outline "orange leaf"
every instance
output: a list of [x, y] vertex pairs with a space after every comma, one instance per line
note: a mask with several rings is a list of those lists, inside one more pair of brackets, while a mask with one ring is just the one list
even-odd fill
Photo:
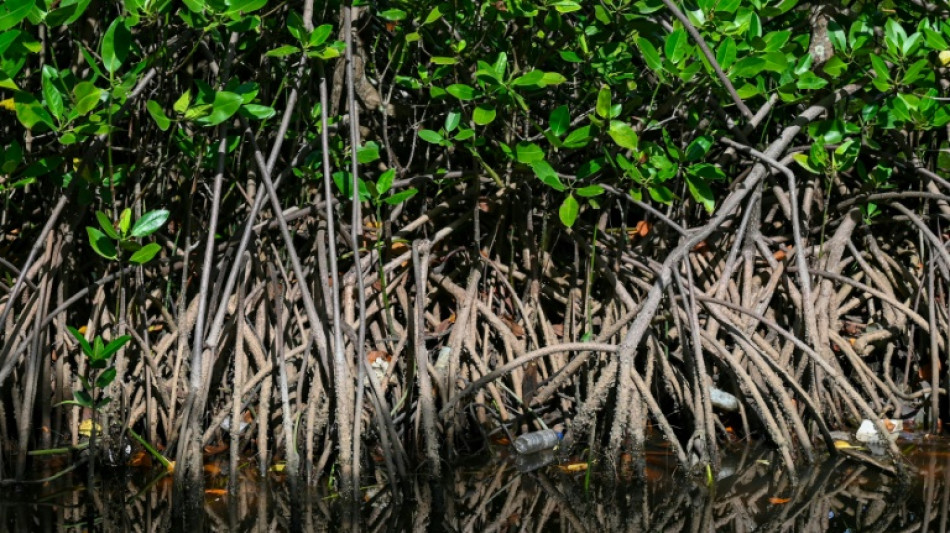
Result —
[[770, 497], [772, 498], [769, 498], [769, 502], [773, 504], [783, 504], [787, 503], [792, 500], [789, 498]]
[[206, 495], [213, 495], [222, 496], [227, 495], [227, 491], [226, 489], [214, 488], [210, 488], [205, 490]]
[[652, 224], [645, 220], [640, 220], [636, 225], [636, 235], [642, 238], [647, 236], [650, 232], [652, 228]]
[[773, 258], [777, 261], [782, 261], [786, 259], [786, 252], [783, 250], [779, 250], [775, 252], [774, 251]]
[[708, 243], [704, 240], [697, 243], [697, 244], [692, 250], [692, 252], [699, 253], [703, 253], [709, 251], [709, 247]]

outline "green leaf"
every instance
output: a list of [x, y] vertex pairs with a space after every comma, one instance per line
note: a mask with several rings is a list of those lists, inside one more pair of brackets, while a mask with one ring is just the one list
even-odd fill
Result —
[[581, 148], [587, 145], [590, 141], [592, 137], [591, 132], [591, 127], [587, 125], [579, 128], [571, 132], [563, 141], [562, 145], [567, 148]]
[[713, 138], [708, 135], [702, 135], [693, 140], [688, 146], [686, 150], [686, 160], [690, 162], [697, 161], [703, 158], [710, 148], [712, 144]]
[[67, 326], [67, 328], [80, 345], [83, 352], [87, 357], [92, 357], [94, 352], [91, 346], [85, 338], [86, 337], [75, 328], [71, 326]]
[[129, 261], [136, 264], [143, 264], [148, 262], [154, 258], [161, 250], [161, 246], [157, 243], [152, 242], [142, 247], [129, 257]]
[[542, 160], [531, 163], [531, 167], [537, 177], [544, 183], [558, 191], [563, 191], [567, 189], [560, 180], [559, 176], [547, 161]]
[[512, 85], [519, 87], [539, 86], [543, 86], [543, 81], [545, 74], [542, 70], [532, 70], [525, 74], [516, 78], [512, 81]]
[[605, 191], [602, 186], [596, 185], [591, 185], [576, 190], [575, 192], [582, 197], [589, 198], [598, 196], [604, 193]]
[[156, 123], [160, 130], [167, 131], [171, 123], [170, 119], [166, 116], [160, 105], [155, 100], [148, 100], [146, 107], [148, 112]]
[[243, 13], [250, 13], [259, 10], [267, 4], [267, 0], [230, 0], [230, 5], [225, 13], [227, 16], [236, 17]]
[[98, 354], [98, 359], [108, 359], [114, 354], [123, 346], [130, 341], [132, 337], [129, 335], [123, 335], [111, 341], [100, 350]]
[[566, 77], [559, 73], [553, 72], [544, 72], [542, 76], [541, 81], [539, 85], [543, 86], [558, 85], [567, 81]]
[[403, 20], [407, 17], [407, 13], [404, 10], [392, 8], [381, 12], [380, 11], [379, 16], [385, 20], [394, 21], [398, 21]]
[[379, 147], [377, 143], [373, 141], [369, 141], [363, 146], [358, 148], [357, 153], [357, 159], [360, 164], [367, 164], [373, 162], [379, 159]]
[[125, 208], [120, 214], [118, 226], [118, 230], [123, 236], [128, 234], [130, 226], [132, 212], [130, 208]]
[[446, 133], [450, 133], [456, 129], [459, 125], [461, 120], [461, 113], [456, 110], [452, 110], [447, 113], [445, 119], [445, 124], [444, 128]]
[[17, 25], [28, 15], [35, 5], [35, 0], [5, 0], [0, 7], [0, 31], [5, 31]]
[[662, 61], [658, 51], [650, 41], [641, 37], [636, 37], [636, 43], [648, 68], [655, 71], [660, 71], [662, 68]]
[[317, 47], [323, 44], [333, 32], [333, 26], [330, 24], [322, 24], [322, 25], [314, 29], [311, 35], [308, 43], [310, 47]]
[[516, 160], [521, 163], [528, 164], [544, 160], [544, 151], [536, 144], [522, 141], [517, 144], [515, 148]]
[[663, 185], [657, 185], [648, 188], [648, 193], [654, 201], [667, 205], [671, 204], [675, 198], [675, 196], [670, 189]]
[[717, 51], [716, 58], [718, 62], [723, 70], [728, 70], [730, 66], [734, 63], [737, 57], [737, 47], [735, 42], [732, 38], [727, 36], [721, 41]]
[[48, 112], [44, 107], [32, 94], [26, 92], [18, 91], [14, 95], [14, 106], [17, 118], [25, 128], [32, 130], [37, 124], [42, 124], [46, 126], [50, 129], [55, 129], [52, 118]]
[[567, 105], [561, 105], [552, 111], [549, 118], [549, 128], [553, 134], [559, 137], [565, 133], [570, 125], [570, 113]]
[[426, 129], [423, 129], [418, 132], [419, 137], [428, 142], [434, 144], [441, 144], [444, 140], [441, 134], [435, 131]]
[[190, 89], [189, 89], [179, 97], [173, 105], [173, 110], [180, 114], [185, 113], [189, 106], [191, 100]]
[[442, 17], [442, 13], [439, 6], [437, 6], [432, 9], [424, 20], [422, 25], [426, 25], [434, 22]]
[[575, 223], [579, 213], [579, 204], [573, 195], [568, 195], [564, 200], [559, 208], [559, 217], [561, 221], [566, 227], [571, 228]]
[[109, 26], [103, 38], [101, 49], [101, 53], [103, 65], [106, 71], [111, 74], [116, 72], [127, 58], [131, 48], [131, 34], [125, 24], [124, 18], [118, 17]]
[[608, 118], [610, 113], [611, 101], [611, 91], [609, 86], [605, 85], [600, 88], [598, 93], [595, 110], [598, 115], [603, 118]]
[[144, 237], [150, 235], [160, 228], [167, 220], [170, 214], [168, 210], [162, 209], [147, 212], [140, 218], [136, 222], [131, 231], [131, 236], [137, 238]]
[[243, 104], [243, 97], [236, 93], [225, 91], [218, 91], [215, 94], [210, 115], [197, 120], [204, 125], [214, 126], [220, 124], [234, 115]]
[[114, 380], [117, 374], [117, 369], [113, 366], [112, 366], [100, 373], [95, 382], [95, 386], [99, 388], [105, 388], [109, 386]]
[[496, 118], [496, 111], [494, 107], [485, 104], [481, 104], [474, 109], [473, 114], [473, 120], [476, 125], [484, 126], [490, 124]]
[[95, 214], [100, 226], [107, 236], [114, 240], [118, 240], [121, 237], [114, 227], [110, 217], [106, 213], [97, 210]]
[[821, 174], [822, 172], [818, 169], [814, 167], [810, 164], [808, 155], [803, 153], [797, 153], [792, 156], [794, 161], [807, 171], [813, 174]]
[[378, 195], [382, 196], [386, 194], [391, 188], [394, 180], [395, 174], [395, 169], [388, 169], [380, 176], [376, 184], [376, 188]]
[[64, 108], [62, 95], [55, 85], [55, 81], [59, 79], [59, 75], [54, 67], [45, 64], [42, 70], [42, 91], [46, 106], [57, 120], [62, 120]]
[[255, 104], [244, 104], [240, 109], [240, 115], [258, 120], [265, 120], [274, 117], [276, 114], [276, 110], [272, 107]]
[[453, 57], [441, 56], [430, 56], [430, 62], [437, 65], [453, 65], [457, 63], [457, 59]]
[[475, 98], [476, 93], [474, 88], [465, 84], [452, 84], [445, 88], [447, 92], [460, 100], [471, 100]]
[[87, 81], [77, 83], [72, 92], [75, 105], [72, 112], [77, 116], [81, 116], [86, 114], [93, 110], [99, 103], [103, 92], [92, 83]]
[[107, 259], [114, 260], [117, 256], [117, 252], [113, 240], [111, 239], [101, 231], [95, 228], [86, 226], [87, 232], [90, 244], [94, 251], [101, 256]]
[[384, 202], [389, 205], [397, 205], [404, 202], [412, 197], [417, 194], [418, 190], [415, 188], [411, 188], [399, 192], [392, 195], [384, 199]]
[[611, 120], [608, 133], [617, 145], [632, 150], [637, 150], [638, 142], [638, 138], [634, 129], [628, 124], [622, 121], [616, 120]]
[[741, 59], [733, 65], [732, 72], [733, 77], [745, 78], [754, 77], [762, 72], [766, 65], [765, 59], [753, 56], [748, 56]]
[[687, 54], [690, 48], [687, 35], [684, 29], [680, 28], [675, 30], [668, 35], [665, 42], [664, 49], [665, 54], [670, 61], [674, 64], [678, 64]]
[[91, 395], [87, 392], [83, 390], [78, 390], [73, 392], [75, 403], [83, 407], [88, 408], [93, 408], [93, 401]]
[[704, 207], [707, 212], [711, 214], [715, 209], [715, 199], [712, 191], [707, 182], [700, 176], [690, 173], [686, 173], [686, 179], [689, 190], [693, 198]]
[[265, 56], [270, 57], [274, 57], [279, 58], [288, 56], [300, 52], [301, 49], [298, 47], [290, 45], [284, 45], [277, 48], [271, 50], [265, 53]]

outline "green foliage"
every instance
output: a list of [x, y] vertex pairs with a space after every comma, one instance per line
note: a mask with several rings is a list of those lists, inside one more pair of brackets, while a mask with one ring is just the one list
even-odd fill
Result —
[[107, 343], [98, 335], [90, 343], [80, 331], [73, 327], [67, 327], [80, 346], [81, 352], [87, 363], [87, 370], [85, 375], [81, 380], [82, 389], [74, 391], [74, 399], [62, 402], [64, 404], [70, 404], [88, 408], [98, 411], [111, 401], [110, 397], [103, 395], [101, 391], [109, 386], [114, 380], [117, 374], [115, 366], [110, 363], [110, 359], [126, 344], [131, 340], [131, 336], [123, 335]]
[[[535, 184], [570, 216], [558, 217], [572, 227], [599, 206], [597, 197], [579, 191], [620, 190], [648, 203], [696, 206], [711, 214], [739, 170], [716, 141], [746, 126], [724, 84], [690, 32], [657, 0], [617, 1], [533, 0], [455, 4], [436, 1], [387, 0], [367, 6], [359, 27], [373, 29], [356, 53], [363, 56], [365, 74], [391, 107], [388, 137], [372, 130], [359, 148], [349, 147], [341, 115], [329, 116], [331, 175], [341, 196], [350, 194], [348, 159], [355, 157], [360, 166], [359, 198], [375, 204], [399, 205], [416, 198], [417, 189], [400, 185], [415, 173], [433, 173], [441, 191], [452, 185], [451, 170], [466, 168], [487, 172], [496, 184]], [[74, 184], [84, 202], [130, 194], [130, 183], [147, 181], [149, 169], [129, 162], [83, 161], [51, 154], [107, 136], [171, 147], [176, 168], [208, 170], [215, 160], [214, 148], [195, 131], [247, 119], [263, 126], [283, 112], [299, 66], [305, 80], [316, 78], [320, 68], [332, 74], [345, 50], [340, 31], [343, 22], [330, 16], [306, 25], [298, 9], [264, 0], [185, 0], [183, 10], [166, 0], [138, 0], [119, 7], [82, 0], [64, 3], [9, 0], [0, 9], [0, 104], [17, 122], [7, 124], [2, 149], [0, 193], [11, 196], [33, 184], [56, 189]], [[910, 1], [893, 1], [882, 11], [862, 1], [828, 5], [827, 42], [813, 42], [809, 16], [815, 3], [792, 0], [777, 2], [695, 0], [681, 5], [746, 107], [769, 110], [748, 142], [764, 142], [806, 106], [851, 83], [862, 87], [830, 116], [807, 128], [809, 149], [795, 155], [796, 171], [862, 182], [877, 189], [895, 181], [893, 174], [881, 183], [872, 170], [910, 156], [878, 147], [898, 145], [909, 131], [927, 137], [950, 123], [950, 110], [939, 82], [950, 48], [950, 23]], [[146, 262], [158, 248], [136, 243], [143, 235], [112, 235], [102, 220], [87, 232], [93, 251], [107, 258]], [[297, 107], [287, 139], [317, 145], [321, 126], [314, 100]], [[232, 76], [219, 80], [213, 71], [183, 76], [194, 67], [198, 40], [212, 52], [219, 68], [230, 60]], [[140, 102], [126, 102], [151, 67], [160, 69]], [[64, 38], [45, 51], [38, 27], [62, 28]], [[294, 173], [316, 179], [324, 177], [316, 154]], [[25, 154], [21, 141], [27, 132], [51, 146]], [[79, 31], [83, 17], [103, 21], [92, 37]], [[380, 127], [378, 109], [367, 109], [362, 123]], [[252, 162], [236, 163], [230, 175], [244, 175]], [[227, 56], [230, 32], [239, 35], [231, 60]], [[235, 137], [227, 152], [233, 154], [243, 140]], [[336, 4], [328, 4], [322, 12], [335, 14]], [[297, 96], [314, 99], [306, 90]]]
[[170, 214], [167, 210], [156, 210], [148, 212], [138, 219], [131, 228], [131, 209], [127, 208], [122, 211], [118, 220], [113, 222], [108, 215], [101, 211], [96, 211], [96, 217], [100, 228], [90, 227], [86, 228], [90, 245], [97, 254], [109, 260], [119, 260], [124, 257], [124, 253], [129, 254], [126, 260], [131, 263], [138, 264], [143, 264], [152, 260], [162, 248], [156, 243], [140, 244], [137, 240], [151, 235], [165, 224]]

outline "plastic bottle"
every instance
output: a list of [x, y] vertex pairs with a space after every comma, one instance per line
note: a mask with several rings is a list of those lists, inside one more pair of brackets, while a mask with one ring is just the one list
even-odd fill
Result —
[[520, 436], [515, 440], [514, 445], [516, 452], [523, 455], [541, 451], [554, 449], [559, 444], [559, 434], [551, 428], [539, 431], [532, 432]]

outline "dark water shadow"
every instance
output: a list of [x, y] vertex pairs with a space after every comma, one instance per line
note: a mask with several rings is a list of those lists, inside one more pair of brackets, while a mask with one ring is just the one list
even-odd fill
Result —
[[603, 532], [618, 531], [758, 531], [773, 532], [796, 531], [941, 531], [950, 528], [950, 440], [929, 439], [903, 445], [916, 473], [902, 481], [866, 465], [840, 458], [801, 468], [797, 485], [791, 482], [769, 449], [743, 448], [727, 455], [715, 484], [684, 476], [675, 470], [672, 456], [661, 446], [648, 450], [641, 478], [633, 475], [624, 467], [586, 469], [586, 462], [558, 463], [555, 458], [515, 458], [500, 449], [488, 464], [450, 469], [444, 478], [435, 482], [419, 479], [396, 499], [382, 477], [364, 484], [361, 503], [346, 504], [323, 483], [316, 487], [292, 487], [277, 473], [262, 477], [251, 471], [241, 475], [234, 495], [227, 492], [227, 478], [211, 471], [200, 499], [201, 521], [185, 523], [176, 510], [171, 478], [134, 470], [100, 478], [94, 490], [87, 490], [80, 475], [43, 486], [5, 487], [0, 492], [0, 531], [238, 531], [374, 531], [492, 532], [535, 531]]

